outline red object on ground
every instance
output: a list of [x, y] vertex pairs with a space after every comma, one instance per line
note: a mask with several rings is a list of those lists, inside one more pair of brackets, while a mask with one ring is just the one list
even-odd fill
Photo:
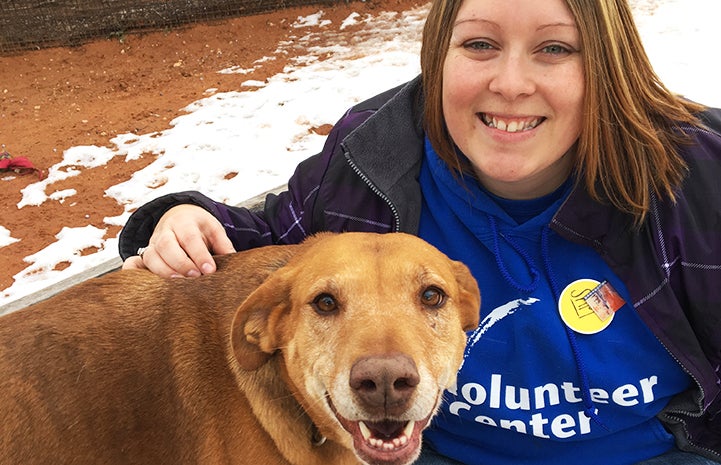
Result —
[[25, 157], [13, 157], [6, 151], [0, 152], [0, 172], [11, 171], [20, 174], [35, 173], [41, 179], [45, 178], [45, 173], [41, 170], [35, 167], [29, 159]]

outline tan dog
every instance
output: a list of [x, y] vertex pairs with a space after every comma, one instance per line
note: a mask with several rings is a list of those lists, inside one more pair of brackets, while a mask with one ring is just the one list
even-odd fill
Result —
[[421, 432], [439, 405], [443, 390], [454, 382], [466, 342], [464, 331], [478, 325], [480, 297], [476, 282], [462, 263], [452, 261], [418, 238], [403, 234], [321, 234], [297, 246], [270, 246], [219, 258], [219, 272], [196, 279], [161, 279], [145, 271], [121, 271], [83, 283], [44, 302], [0, 318], [0, 463], [11, 465], [169, 464], [318, 465], [372, 464], [398, 465], [411, 463], [419, 453]]

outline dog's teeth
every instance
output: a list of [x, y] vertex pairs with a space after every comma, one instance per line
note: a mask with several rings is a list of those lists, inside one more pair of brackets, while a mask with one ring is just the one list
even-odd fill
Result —
[[408, 443], [408, 436], [404, 435], [401, 436], [393, 439], [393, 443], [395, 447], [399, 447], [404, 445]]
[[367, 426], [363, 421], [359, 421], [359, 427], [364, 440], [368, 441], [371, 437], [372, 434], [370, 430]]
[[403, 433], [403, 437], [407, 438], [412, 436], [414, 429], [415, 425], [415, 421], [409, 421], [405, 427]]
[[409, 421], [404, 428], [401, 434], [394, 438], [386, 440], [374, 437], [371, 431], [363, 421], [358, 421], [359, 429], [363, 438], [369, 446], [380, 450], [391, 451], [400, 448], [408, 444], [413, 433], [415, 425], [415, 421]]

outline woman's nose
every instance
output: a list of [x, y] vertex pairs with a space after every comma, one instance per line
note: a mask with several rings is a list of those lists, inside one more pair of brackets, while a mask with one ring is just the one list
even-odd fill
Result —
[[511, 101], [523, 96], [528, 96], [535, 92], [535, 76], [533, 76], [533, 70], [531, 65], [522, 55], [507, 53], [498, 58], [494, 75], [490, 81], [489, 88], [492, 92], [502, 95], [506, 100]]

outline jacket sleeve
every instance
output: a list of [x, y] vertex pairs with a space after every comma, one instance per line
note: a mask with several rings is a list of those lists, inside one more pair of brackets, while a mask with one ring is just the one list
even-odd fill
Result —
[[297, 243], [315, 232], [313, 213], [319, 187], [324, 182], [332, 157], [344, 156], [340, 146], [343, 138], [372, 114], [373, 110], [356, 108], [345, 114], [329, 133], [322, 151], [300, 163], [288, 183], [287, 190], [277, 195], [271, 194], [266, 197], [264, 204], [258, 211], [219, 203], [196, 191], [189, 191], [165, 195], [143, 205], [130, 216], [119, 236], [119, 253], [123, 260], [137, 254], [138, 248], [146, 246], [155, 227], [163, 214], [173, 207], [182, 204], [194, 204], [206, 209], [220, 221], [236, 250], [244, 250], [265, 245]]

